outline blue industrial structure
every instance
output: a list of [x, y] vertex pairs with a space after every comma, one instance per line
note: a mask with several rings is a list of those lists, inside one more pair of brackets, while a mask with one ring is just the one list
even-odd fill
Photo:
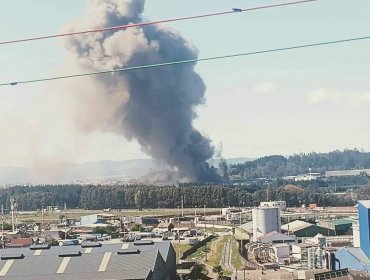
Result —
[[347, 268], [356, 269], [368, 272], [370, 272], [370, 261], [368, 257], [366, 256], [361, 248], [345, 247], [336, 252], [335, 255], [335, 268], [338, 269], [342, 269]]
[[370, 257], [370, 205], [370, 200], [365, 200], [367, 201], [359, 201], [358, 204], [358, 217], [359, 221], [360, 241], [360, 247], [369, 259]]
[[340, 269], [349, 268], [362, 270], [370, 273], [370, 200], [358, 201], [358, 217], [359, 221], [360, 241], [360, 248], [345, 247], [335, 252], [335, 268]]

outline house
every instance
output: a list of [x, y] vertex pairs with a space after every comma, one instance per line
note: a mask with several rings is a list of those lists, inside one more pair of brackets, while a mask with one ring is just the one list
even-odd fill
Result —
[[173, 231], [171, 230], [175, 227], [173, 223], [169, 222], [161, 222], [157, 227], [157, 231], [160, 232], [164, 232]]
[[172, 232], [180, 232], [180, 234], [182, 234], [187, 231], [194, 230], [196, 229], [195, 225], [196, 224], [192, 221], [188, 222], [181, 222], [179, 223], [175, 222], [174, 225], [174, 229], [173, 227]]
[[7, 247], [29, 247], [33, 242], [33, 241], [32, 237], [26, 238], [22, 238], [14, 237], [10, 239], [10, 244], [7, 244]]

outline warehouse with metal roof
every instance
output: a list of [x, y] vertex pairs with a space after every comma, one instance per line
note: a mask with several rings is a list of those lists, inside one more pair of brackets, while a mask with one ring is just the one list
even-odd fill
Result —
[[134, 243], [100, 244], [101, 243], [86, 243], [81, 245], [54, 247], [36, 245], [29, 248], [12, 248], [0, 250], [0, 278], [14, 280], [52, 279], [75, 280], [81, 279], [98, 280], [126, 280], [130, 279], [135, 280], [170, 280], [175, 278], [176, 274], [176, 254], [170, 242], [141, 241]]
[[309, 223], [299, 220], [295, 220], [282, 226], [281, 229], [283, 232], [287, 232], [288, 234], [292, 234], [296, 236], [297, 237], [313, 237], [317, 235], [318, 234], [322, 234], [326, 236], [331, 236], [335, 235], [335, 231], [331, 229], [322, 227], [314, 224]]

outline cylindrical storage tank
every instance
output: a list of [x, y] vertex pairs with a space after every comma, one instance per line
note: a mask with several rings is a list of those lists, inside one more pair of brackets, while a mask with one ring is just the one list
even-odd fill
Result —
[[274, 231], [279, 232], [280, 232], [281, 228], [280, 209], [278, 208], [264, 207], [259, 207], [252, 210], [253, 222], [253, 241], [257, 241], [259, 237], [266, 235], [266, 234]]

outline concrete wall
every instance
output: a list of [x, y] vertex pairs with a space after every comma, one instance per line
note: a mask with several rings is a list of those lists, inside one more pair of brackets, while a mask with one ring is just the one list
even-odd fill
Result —
[[91, 215], [81, 216], [80, 220], [80, 224], [82, 225], [86, 225], [93, 224], [97, 222], [97, 214], [95, 214]]

